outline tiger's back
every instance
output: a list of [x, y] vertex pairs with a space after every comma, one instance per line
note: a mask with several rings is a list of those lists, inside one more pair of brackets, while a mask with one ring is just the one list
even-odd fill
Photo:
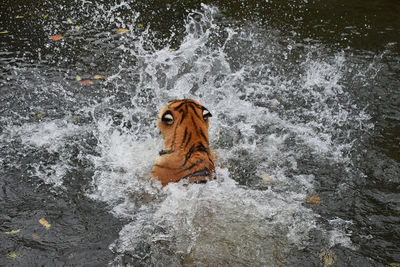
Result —
[[208, 110], [196, 101], [189, 99], [175, 100], [168, 103], [160, 112], [157, 123], [162, 135], [164, 138], [164, 147], [156, 161], [152, 171], [151, 176], [161, 181], [163, 187], [170, 182], [177, 182], [185, 178], [189, 182], [205, 182], [215, 178], [215, 170], [214, 163], [215, 157], [209, 147], [208, 131], [209, 125], [208, 118], [212, 116]]

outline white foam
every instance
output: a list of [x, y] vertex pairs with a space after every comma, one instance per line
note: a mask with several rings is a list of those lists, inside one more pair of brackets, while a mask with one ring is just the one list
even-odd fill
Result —
[[9, 138], [19, 139], [22, 144], [26, 146], [26, 150], [32, 149], [37, 152], [43, 153], [47, 153], [51, 155], [57, 154], [57, 161], [47, 162], [34, 162], [29, 165], [34, 169], [30, 173], [38, 177], [47, 184], [51, 184], [57, 187], [63, 187], [63, 180], [68, 171], [74, 166], [70, 166], [69, 153], [65, 147], [70, 142], [71, 138], [84, 135], [88, 130], [88, 126], [79, 126], [69, 122], [66, 120], [54, 120], [52, 121], [44, 121], [32, 123], [26, 123], [20, 126], [13, 126], [5, 128], [5, 133], [1, 137], [2, 139]]
[[80, 135], [87, 130], [87, 127], [83, 127], [75, 125], [64, 120], [55, 120], [53, 121], [46, 121], [35, 123], [26, 123], [21, 126], [15, 126], [8, 129], [9, 134], [16, 136], [20, 136], [22, 143], [28, 145], [36, 147], [43, 148], [51, 152], [55, 152], [59, 150], [65, 143], [67, 138]]
[[[112, 250], [122, 254], [128, 251], [136, 258], [143, 258], [142, 251], [137, 250], [142, 242], [147, 242], [151, 248], [150, 262], [155, 262], [165, 256], [159, 246], [160, 241], [170, 244], [176, 254], [171, 256], [177, 263], [182, 257], [201, 265], [213, 265], [231, 262], [234, 258], [236, 263], [252, 263], [267, 264], [277, 260], [275, 257], [277, 252], [284, 254], [291, 248], [301, 248], [307, 243], [309, 231], [316, 227], [313, 215], [297, 201], [293, 201], [294, 196], [290, 193], [284, 196], [270, 190], [262, 191], [241, 188], [230, 178], [227, 169], [217, 169], [218, 180], [204, 185], [169, 184], [164, 190], [164, 199], [152, 209], [147, 209], [121, 231], [119, 240], [111, 246]], [[120, 262], [117, 256], [116, 263]]]
[[163, 142], [160, 138], [156, 139], [150, 138], [146, 140], [137, 141], [135, 136], [125, 133], [113, 128], [111, 120], [99, 120], [97, 131], [95, 131], [98, 142], [98, 148], [99, 156], [90, 156], [91, 160], [94, 164], [95, 172], [92, 183], [94, 189], [90, 192], [89, 196], [96, 199], [107, 202], [114, 206], [113, 210], [116, 216], [133, 216], [131, 212], [133, 203], [130, 203], [130, 196], [136, 194], [138, 190], [143, 191], [148, 183], [149, 174]]
[[349, 230], [349, 226], [353, 224], [354, 223], [350, 220], [344, 220], [340, 218], [336, 218], [328, 221], [330, 225], [334, 227], [334, 229], [329, 231], [328, 230], [329, 243], [329, 247], [332, 247], [338, 244], [352, 249], [356, 249], [358, 247], [357, 246], [353, 244], [350, 238], [352, 234], [352, 230]]

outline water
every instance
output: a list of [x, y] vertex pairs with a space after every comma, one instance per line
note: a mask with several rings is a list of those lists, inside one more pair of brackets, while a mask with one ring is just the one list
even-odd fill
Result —
[[[124, 266], [150, 265], [173, 266], [181, 265], [288, 266], [382, 266], [399, 263], [399, 185], [400, 163], [399, 25], [396, 12], [400, 7], [397, 2], [320, 4], [307, 1], [284, 3], [271, 1], [233, 2], [229, 5], [217, 1], [199, 4], [189, 2], [179, 6], [162, 3], [136, 3], [132, 1], [75, 1], [70, 4], [42, 1], [38, 3], [7, 3], [1, 14], [1, 45], [0, 110], [1, 236], [0, 265], [13, 266], [39, 265]], [[218, 159], [217, 180], [204, 184], [171, 184], [163, 189], [149, 184], [147, 178], [163, 142], [156, 127], [156, 116], [161, 107], [174, 98], [193, 98], [209, 109], [213, 116], [210, 122], [210, 144]], [[37, 221], [43, 217], [52, 225], [48, 230]], [[92, 85], [82, 85], [77, 77], [94, 81]], [[63, 34], [61, 41], [51, 41], [50, 35]], [[120, 28], [130, 29], [122, 34], [115, 33]], [[93, 75], [107, 75], [96, 80]]]

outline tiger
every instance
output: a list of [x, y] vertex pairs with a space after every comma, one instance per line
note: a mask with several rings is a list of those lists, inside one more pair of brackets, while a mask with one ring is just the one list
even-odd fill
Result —
[[172, 182], [177, 182], [184, 180], [190, 183], [205, 183], [209, 180], [215, 179], [215, 166], [214, 168], [215, 156], [209, 146], [209, 138], [208, 134], [209, 124], [209, 119], [212, 115], [209, 110], [196, 101], [189, 99], [171, 100], [161, 109], [157, 121], [158, 127], [164, 139], [163, 150], [160, 151], [149, 178], [154, 178], [160, 181], [163, 187]]

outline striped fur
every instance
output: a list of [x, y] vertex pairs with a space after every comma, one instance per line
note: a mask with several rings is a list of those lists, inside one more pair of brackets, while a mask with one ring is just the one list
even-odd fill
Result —
[[215, 158], [209, 147], [208, 131], [209, 125], [208, 117], [212, 117], [210, 112], [196, 101], [187, 99], [175, 100], [168, 103], [160, 112], [157, 123], [162, 135], [164, 138], [164, 147], [156, 161], [152, 171], [151, 176], [159, 180], [164, 186], [171, 182], [177, 182], [185, 178], [189, 182], [201, 183], [214, 178], [215, 174], [214, 162]]

